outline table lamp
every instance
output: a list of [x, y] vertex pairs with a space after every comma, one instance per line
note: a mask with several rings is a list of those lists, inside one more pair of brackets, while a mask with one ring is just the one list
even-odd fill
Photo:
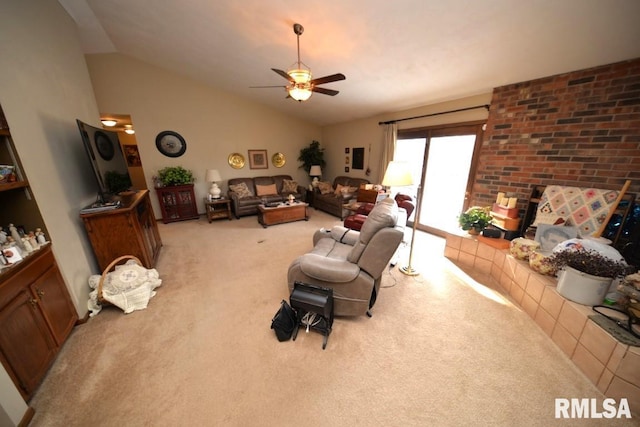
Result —
[[210, 169], [206, 171], [205, 180], [207, 182], [212, 182], [209, 192], [213, 199], [220, 199], [221, 189], [218, 187], [217, 182], [222, 180], [219, 171], [214, 169]]
[[[392, 161], [388, 164], [382, 183], [383, 186], [392, 187], [400, 187], [413, 185], [413, 179], [410, 170], [410, 166], [408, 162]], [[400, 267], [399, 269], [404, 275], [415, 276], [420, 273], [412, 267], [412, 259], [417, 221], [419, 217], [420, 205], [418, 199], [420, 191], [420, 185], [418, 188], [416, 199], [416, 214], [414, 218], [410, 250], [409, 261], [407, 266]]]
[[312, 183], [313, 187], [317, 187], [319, 178], [321, 175], [321, 167], [318, 165], [312, 165], [310, 169], [309, 174], [313, 178]]

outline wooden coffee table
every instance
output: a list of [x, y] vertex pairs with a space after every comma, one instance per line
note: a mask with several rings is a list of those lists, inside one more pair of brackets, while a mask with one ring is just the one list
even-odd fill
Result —
[[308, 205], [307, 203], [299, 202], [291, 205], [284, 204], [274, 207], [266, 207], [263, 205], [258, 205], [258, 221], [265, 228], [270, 225], [280, 224], [302, 220], [308, 221], [307, 209]]

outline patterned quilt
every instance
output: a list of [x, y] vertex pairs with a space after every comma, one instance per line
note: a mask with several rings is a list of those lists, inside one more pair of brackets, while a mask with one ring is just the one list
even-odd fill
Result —
[[572, 225], [579, 228], [581, 237], [591, 235], [597, 231], [606, 218], [618, 196], [618, 191], [587, 188], [556, 186], [547, 186], [540, 200], [533, 225], [544, 224], [559, 224]]

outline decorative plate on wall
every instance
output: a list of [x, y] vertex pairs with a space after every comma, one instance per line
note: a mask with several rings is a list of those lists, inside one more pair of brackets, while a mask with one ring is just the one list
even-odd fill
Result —
[[279, 168], [285, 165], [286, 161], [285, 155], [283, 153], [277, 152], [279, 153], [275, 153], [272, 157], [272, 163], [275, 167]]
[[228, 162], [231, 167], [235, 169], [240, 169], [244, 167], [245, 163], [245, 159], [243, 155], [239, 153], [231, 153], [228, 158]]
[[179, 157], [185, 153], [186, 149], [186, 143], [184, 139], [181, 135], [176, 132], [172, 131], [163, 131], [158, 134], [156, 138], [156, 146], [159, 151], [166, 156], [171, 157]]

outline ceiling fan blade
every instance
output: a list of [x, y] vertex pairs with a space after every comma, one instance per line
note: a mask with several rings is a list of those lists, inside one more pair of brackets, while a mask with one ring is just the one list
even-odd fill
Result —
[[339, 73], [327, 76], [318, 78], [311, 80], [310, 84], [316, 85], [328, 83], [336, 81], [345, 80], [346, 78], [343, 74]]
[[251, 86], [248, 88], [285, 88], [288, 86], [282, 85], [275, 85], [271, 86]]
[[312, 87], [312, 91], [315, 92], [327, 95], [334, 96], [338, 94], [340, 92], [336, 90], [335, 90], [318, 87], [314, 87], [316, 86]]
[[283, 77], [289, 81], [289, 82], [294, 83], [294, 81], [292, 77], [288, 75], [285, 71], [277, 69], [271, 68], [272, 70]]

